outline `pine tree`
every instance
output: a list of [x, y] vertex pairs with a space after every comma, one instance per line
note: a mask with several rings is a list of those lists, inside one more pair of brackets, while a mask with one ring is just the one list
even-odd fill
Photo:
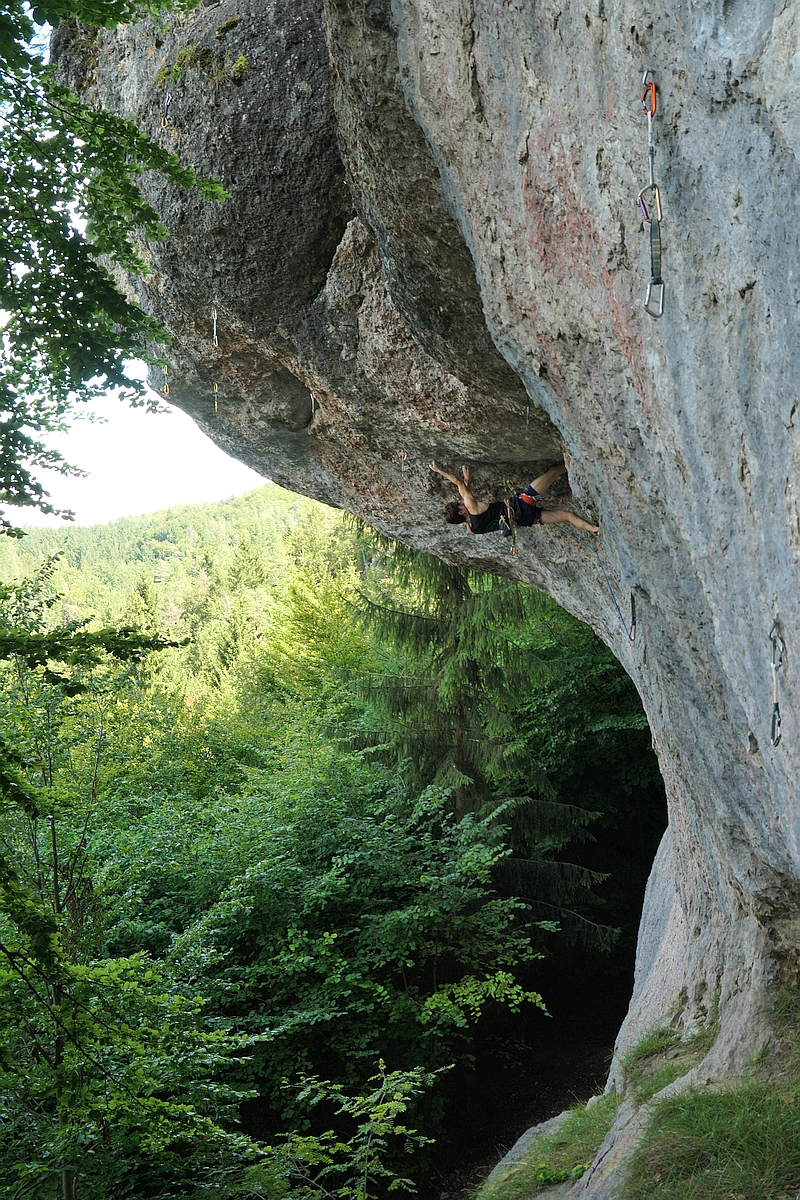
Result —
[[152, 578], [143, 570], [140, 574], [135, 586], [129, 597], [123, 613], [123, 623], [150, 635], [157, 635], [161, 630], [161, 622], [158, 598]]
[[[397, 754], [410, 760], [414, 781], [419, 787], [431, 782], [451, 788], [458, 815], [489, 800], [496, 780], [523, 750], [515, 725], [515, 711], [521, 697], [552, 674], [552, 667], [531, 651], [523, 649], [513, 635], [535, 611], [550, 603], [540, 594], [506, 580], [481, 575], [396, 544], [380, 563], [387, 573], [395, 596], [364, 597], [363, 619], [384, 639], [401, 649], [404, 669], [387, 671], [366, 681], [362, 692], [385, 719], [389, 738]], [[552, 794], [546, 780], [534, 767], [531, 783], [540, 794]]]
[[[406, 764], [407, 781], [421, 787], [433, 783], [450, 788], [456, 816], [493, 807], [508, 826], [514, 854], [498, 865], [496, 882], [503, 891], [527, 899], [546, 918], [556, 918], [583, 942], [603, 949], [613, 943], [617, 933], [565, 907], [604, 877], [571, 863], [554, 860], [554, 854], [567, 843], [589, 837], [587, 827], [598, 814], [555, 801], [555, 794], [543, 771], [530, 759], [530, 747], [518, 726], [517, 712], [530, 701], [532, 690], [557, 676], [558, 660], [537, 655], [525, 633], [530, 623], [560, 619], [560, 609], [542, 593], [505, 579], [478, 574], [376, 536], [384, 551], [380, 563], [386, 577], [377, 595], [365, 596], [362, 618], [379, 636], [402, 651], [403, 667], [370, 676], [361, 687], [374, 712], [383, 716], [383, 728], [374, 730]], [[528, 776], [523, 786], [534, 795], [502, 795], [502, 787], [523, 763]]]
[[263, 556], [258, 548], [247, 535], [243, 535], [240, 539], [233, 561], [228, 571], [228, 582], [230, 591], [235, 595], [243, 591], [257, 589], [265, 585], [267, 578], [267, 573]]

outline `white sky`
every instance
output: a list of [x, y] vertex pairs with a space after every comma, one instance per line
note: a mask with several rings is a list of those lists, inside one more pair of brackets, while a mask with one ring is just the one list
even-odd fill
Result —
[[[111, 397], [95, 410], [106, 422], [97, 424], [78, 419], [68, 433], [43, 437], [48, 447], [59, 450], [69, 462], [88, 472], [88, 478], [63, 477], [51, 471], [34, 472], [50, 495], [50, 504], [75, 511], [75, 525], [103, 524], [123, 516], [145, 514], [175, 505], [222, 500], [262, 486], [266, 479], [220, 451], [183, 412], [174, 408], [163, 414], [150, 414]], [[71, 523], [24, 508], [8, 508], [6, 515], [21, 526], [67, 527]], [[129, 374], [143, 378], [143, 364], [130, 365]]]

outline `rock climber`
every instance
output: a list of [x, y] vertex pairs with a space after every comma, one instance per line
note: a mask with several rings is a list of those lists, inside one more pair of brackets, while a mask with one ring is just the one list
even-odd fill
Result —
[[[431, 469], [442, 475], [458, 488], [462, 501], [452, 501], [445, 506], [444, 520], [451, 524], [466, 523], [469, 531], [474, 534], [483, 534], [498, 531], [507, 524], [506, 505], [505, 501], [483, 502], [477, 500], [470, 489], [470, 468], [466, 465], [462, 467], [462, 480], [451, 474], [434, 461], [431, 465]], [[520, 492], [514, 493], [509, 502], [519, 527], [542, 524], [569, 523], [580, 529], [597, 534], [600, 528], [573, 513], [565, 510], [545, 510], [540, 507], [543, 496], [556, 479], [567, 471], [565, 464], [560, 463], [548, 470]]]

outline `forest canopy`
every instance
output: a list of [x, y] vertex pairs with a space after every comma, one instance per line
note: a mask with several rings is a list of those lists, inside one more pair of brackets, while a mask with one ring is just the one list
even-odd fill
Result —
[[235, 501], [188, 507], [90, 529], [40, 530], [3, 545], [0, 559], [1, 711], [6, 737], [2, 915], [0, 919], [0, 1090], [5, 1098], [0, 1170], [32, 1196], [63, 1197], [317, 1194], [335, 1185], [346, 1196], [378, 1195], [394, 1179], [420, 1180], [453, 1093], [447, 1080], [469, 1070], [477, 1036], [491, 1014], [546, 1008], [536, 980], [542, 954], [558, 957], [565, 938], [606, 954], [630, 914], [580, 855], [601, 827], [622, 829], [645, 797], [657, 812], [657, 775], [642, 712], [627, 677], [592, 634], [531, 589], [421, 560], [330, 510], [269, 485]]

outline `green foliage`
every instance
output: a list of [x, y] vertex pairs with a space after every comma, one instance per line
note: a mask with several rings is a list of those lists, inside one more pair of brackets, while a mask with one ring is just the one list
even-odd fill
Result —
[[[403, 650], [402, 675], [386, 669], [372, 674], [362, 692], [374, 714], [384, 718], [379, 736], [396, 754], [408, 758], [410, 777], [418, 786], [430, 780], [451, 789], [455, 811], [461, 816], [469, 807], [488, 812], [502, 803], [503, 819], [510, 824], [515, 855], [497, 864], [496, 878], [505, 892], [522, 896], [538, 906], [540, 917], [564, 921], [570, 936], [604, 950], [612, 946], [618, 933], [568, 906], [604, 877], [571, 862], [554, 861], [554, 852], [565, 844], [588, 838], [587, 825], [599, 815], [572, 804], [555, 803], [554, 790], [538, 761], [538, 747], [520, 734], [533, 685], [538, 684], [538, 694], [549, 695], [564, 670], [549, 623], [565, 621], [554, 604], [542, 594], [511, 581], [487, 578], [379, 539], [377, 545], [392, 548], [378, 560], [383, 575], [378, 585], [367, 580], [373, 599], [364, 598], [363, 620], [381, 635], [385, 648], [398, 647]], [[517, 795], [502, 797], [503, 785]]]
[[[239, 1105], [257, 1093], [240, 1083], [254, 1046], [264, 1035], [237, 1031], [179, 968], [178, 959], [155, 962], [143, 951], [116, 957], [101, 953], [106, 917], [97, 892], [96, 826], [113, 827], [119, 783], [114, 732], [131, 691], [132, 678], [110, 671], [104, 657], [138, 660], [146, 648], [144, 637], [117, 648], [106, 630], [83, 642], [71, 660], [59, 645], [59, 661], [81, 676], [81, 688], [71, 688], [69, 678], [46, 681], [48, 654], [64, 632], [44, 638], [39, 629], [57, 600], [46, 592], [53, 562], [34, 581], [4, 588], [2, 597], [12, 673], [6, 672], [3, 698], [6, 726], [18, 732], [19, 798], [6, 791], [5, 844], [9, 852], [0, 867], [0, 1058], [0, 1171], [24, 1194], [50, 1196], [58, 1181], [66, 1198], [79, 1194], [83, 1200], [155, 1194], [172, 1197], [254, 1195], [317, 1194], [335, 1174], [338, 1194], [367, 1200], [378, 1185], [400, 1186], [384, 1156], [389, 1141], [413, 1148], [427, 1140], [399, 1120], [410, 1099], [433, 1079], [420, 1068], [380, 1074], [363, 1095], [344, 1095], [339, 1087], [306, 1079], [298, 1105], [336, 1096], [342, 1112], [358, 1122], [353, 1136], [294, 1134], [271, 1149], [236, 1130]], [[13, 654], [14, 616], [22, 651]], [[149, 831], [148, 858], [159, 847]], [[230, 877], [230, 846], [226, 838], [226, 866]]]
[[230, 69], [232, 79], [239, 83], [249, 71], [249, 64], [247, 58], [243, 55], [239, 53], [234, 60]]
[[[303, 1189], [355, 1197], [407, 1185], [442, 1114], [438, 1071], [471, 1053], [473, 1036], [488, 1012], [544, 1003], [527, 982], [544, 943], [554, 942], [554, 915], [588, 892], [597, 873], [560, 860], [557, 850], [585, 831], [592, 813], [562, 801], [570, 764], [548, 754], [556, 799], [521, 797], [539, 753], [526, 731], [535, 715], [510, 684], [520, 655], [544, 664], [537, 693], [556, 747], [562, 694], [569, 721], [580, 723], [580, 675], [570, 675], [572, 649], [579, 647], [591, 722], [596, 695], [613, 693], [616, 678], [596, 647], [565, 618], [511, 586], [469, 580], [449, 628], [460, 640], [456, 653], [487, 696], [470, 698], [478, 730], [511, 716], [508, 747], [484, 770], [480, 807], [455, 815], [448, 787], [419, 788], [415, 767], [387, 748], [357, 747], [360, 734], [379, 728], [377, 702], [358, 693], [363, 675], [388, 678], [419, 664], [454, 697], [459, 671], [446, 665], [448, 636], [414, 646], [414, 620], [448, 611], [409, 575], [394, 575], [386, 556], [334, 512], [268, 486], [240, 500], [122, 521], [94, 530], [38, 531], [1, 549], [0, 638], [8, 636], [12, 657], [0, 661], [0, 719], [14, 748], [4, 764], [6, 840], [0, 941], [20, 951], [0, 1034], [9, 1040], [14, 990], [45, 983], [44, 1006], [27, 992], [28, 1027], [52, 1062], [63, 1007], [80, 1039], [59, 1050], [75, 1080], [107, 1061], [121, 1087], [167, 1106], [142, 1115], [132, 1102], [98, 1123], [100, 1084], [79, 1091], [75, 1131], [100, 1165], [81, 1165], [58, 1116], [57, 1076], [16, 1040], [8, 1056], [26, 1054], [27, 1074], [8, 1075], [21, 1110], [43, 1096], [34, 1122], [0, 1153], [0, 1172], [24, 1171], [49, 1200], [53, 1163], [76, 1173], [89, 1197], [101, 1172], [130, 1169], [130, 1194], [282, 1196]], [[364, 626], [359, 615], [363, 594], [409, 616], [406, 641]], [[178, 1030], [208, 1068], [180, 1072]], [[587, 1162], [581, 1157], [537, 1164], [540, 1181]], [[600, 734], [611, 752], [628, 732], [607, 719]], [[45, 554], [51, 557], [33, 580], [11, 582]], [[181, 1107], [215, 1124], [206, 1137]], [[237, 1118], [264, 1137], [258, 1143], [238, 1131]], [[104, 1023], [109, 1049], [82, 1004]], [[580, 757], [585, 742], [571, 729], [568, 740]], [[147, 1027], [160, 1054], [147, 1062]], [[375, 1164], [364, 1182], [367, 1141]], [[418, 1161], [403, 1165], [406, 1141]]]
[[312, 1136], [290, 1135], [284, 1140], [285, 1169], [292, 1184], [292, 1195], [298, 1198], [332, 1194], [345, 1200], [368, 1200], [377, 1185], [380, 1190], [416, 1192], [412, 1180], [399, 1176], [388, 1164], [392, 1144], [402, 1141], [402, 1153], [410, 1154], [432, 1141], [400, 1122], [413, 1098], [420, 1095], [435, 1082], [435, 1075], [418, 1068], [408, 1071], [387, 1072], [383, 1061], [379, 1059], [379, 1072], [367, 1081], [368, 1092], [363, 1095], [348, 1095], [341, 1085], [325, 1083], [314, 1077], [303, 1076], [298, 1086], [298, 1098], [311, 1109], [321, 1102], [332, 1102], [337, 1116], [343, 1115], [356, 1125], [356, 1132], [346, 1141], [331, 1131]]
[[191, 10], [197, 7], [198, 0], [45, 0], [33, 6], [33, 19], [39, 23], [47, 22], [55, 26], [62, 19], [75, 18], [90, 26], [101, 27], [132, 21], [146, 14], [155, 15], [168, 11], [178, 12]]
[[555, 1131], [536, 1138], [522, 1156], [493, 1181], [484, 1185], [477, 1193], [476, 1200], [522, 1200], [552, 1185], [571, 1179], [578, 1179], [587, 1170], [612, 1124], [619, 1101], [613, 1093], [608, 1093], [590, 1104], [577, 1107], [560, 1123]]
[[[179, 159], [148, 139], [131, 123], [112, 113], [83, 105], [41, 64], [33, 47], [34, 28], [22, 0], [15, 0], [0, 20], [0, 107], [0, 178], [3, 184], [4, 220], [0, 243], [0, 308], [3, 320], [0, 444], [0, 502], [54, 511], [32, 471], [44, 466], [71, 472], [58, 453], [46, 449], [39, 434], [61, 428], [76, 402], [104, 395], [111, 387], [142, 404], [144, 391], [124, 374], [124, 360], [144, 355], [146, 343], [166, 340], [156, 323], [119, 292], [108, 269], [97, 260], [138, 272], [144, 268], [134, 237], [157, 239], [165, 235], [158, 215], [144, 200], [136, 179], [146, 170], [158, 170], [176, 187], [197, 188], [208, 201], [226, 198], [219, 184], [198, 179]], [[68, 13], [97, 26], [167, 7], [161, 3], [133, 4], [125, 0], [81, 0], [68, 4], [53, 0], [34, 9], [36, 19], [57, 20]]]
[[105, 623], [122, 621], [129, 597], [146, 576], [156, 597], [160, 619], [168, 628], [176, 625], [179, 611], [192, 615], [187, 633], [196, 634], [222, 615], [231, 599], [228, 576], [240, 546], [254, 547], [267, 574], [259, 589], [261, 597], [283, 595], [293, 562], [289, 544], [290, 532], [311, 523], [313, 503], [270, 484], [247, 495], [215, 504], [189, 505], [146, 516], [125, 518], [109, 524], [90, 528], [28, 529], [22, 542], [0, 542], [0, 579], [10, 582], [35, 571], [42, 559], [60, 555], [51, 578], [64, 603], [53, 611], [53, 620], [92, 616]]
[[158, 1185], [165, 1195], [188, 1196], [202, 1180], [216, 1185], [264, 1153], [254, 1142], [227, 1128], [245, 1094], [219, 1082], [219, 1069], [248, 1049], [248, 1040], [203, 1022], [201, 1000], [180, 993], [173, 982], [141, 956], [82, 964], [62, 961], [55, 977], [26, 962], [18, 951], [7, 957], [10, 967], [0, 973], [0, 1090], [3, 1116], [0, 1155], [4, 1177], [39, 1195], [51, 1195], [53, 1182], [65, 1172], [80, 1180], [80, 1195], [88, 1200], [109, 1195], [138, 1197]]
[[[381, 561], [389, 586], [364, 597], [363, 620], [403, 652], [403, 671], [385, 671], [369, 680], [363, 691], [375, 709], [386, 717], [388, 737], [399, 755], [412, 761], [417, 785], [432, 782], [452, 788], [458, 812], [488, 797], [490, 781], [520, 752], [514, 721], [519, 697], [550, 673], [532, 649], [523, 654], [514, 636], [548, 604], [540, 594], [501, 579], [492, 579], [394, 544]], [[538, 789], [548, 792], [547, 782], [531, 763], [530, 772]]]
[[363, 1077], [363, 1065], [382, 1054], [406, 1068], [422, 1061], [431, 1070], [450, 1062], [489, 1001], [515, 1008], [526, 1002], [542, 1007], [541, 997], [518, 987], [513, 969], [535, 957], [522, 903], [498, 897], [490, 883], [493, 864], [506, 853], [498, 827], [471, 814], [458, 823], [445, 809], [446, 795], [430, 791], [409, 809], [395, 798], [359, 793], [336, 759], [317, 793], [303, 794], [290, 807], [284, 779], [273, 770], [248, 772], [269, 837], [259, 862], [234, 880], [218, 902], [177, 940], [172, 956], [192, 976], [202, 968], [213, 1006], [252, 1031], [270, 1030], [271, 1038], [260, 1072], [277, 1105], [283, 1076], [299, 1068], [356, 1082]]

